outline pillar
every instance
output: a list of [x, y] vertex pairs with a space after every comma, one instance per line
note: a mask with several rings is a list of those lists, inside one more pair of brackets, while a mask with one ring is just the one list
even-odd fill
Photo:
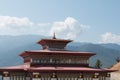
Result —
[[9, 72], [3, 72], [3, 78], [1, 79], [6, 80], [10, 80], [10, 77]]

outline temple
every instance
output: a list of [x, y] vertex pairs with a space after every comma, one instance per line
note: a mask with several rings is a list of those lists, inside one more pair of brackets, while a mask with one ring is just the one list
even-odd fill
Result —
[[2, 75], [2, 80], [110, 80], [110, 72], [113, 72], [114, 70], [107, 69], [103, 69], [93, 68], [89, 67], [89, 59], [90, 57], [95, 55], [95, 53], [89, 52], [81, 52], [66, 50], [66, 45], [71, 42], [73, 41], [71, 40], [57, 39], [55, 35], [55, 33], [53, 37], [54, 38], [48, 39], [41, 39], [41, 40], [37, 42], [42, 46], [42, 50], [37, 50], [25, 51], [19, 55], [24, 59], [24, 63], [21, 65], [8, 67], [4, 67], [0, 68], [0, 75]]

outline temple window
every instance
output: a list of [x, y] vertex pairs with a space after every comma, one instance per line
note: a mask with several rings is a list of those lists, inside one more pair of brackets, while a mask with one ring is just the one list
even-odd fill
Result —
[[59, 58], [58, 60], [57, 58], [56, 63], [59, 64], [60, 62]]
[[48, 61], [48, 63], [52, 63], [52, 59], [51, 57]]
[[62, 61], [61, 59], [60, 63], [64, 63], [63, 59]]
[[36, 63], [39, 63], [39, 59], [36, 59]]
[[33, 59], [33, 63], [37, 63], [37, 59]]
[[68, 61], [69, 65], [71, 63], [71, 59], [69, 59]]

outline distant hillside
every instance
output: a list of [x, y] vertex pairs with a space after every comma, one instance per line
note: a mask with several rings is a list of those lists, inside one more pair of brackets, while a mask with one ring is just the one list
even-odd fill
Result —
[[[27, 50], [41, 49], [41, 46], [35, 43], [38, 41], [42, 38], [46, 38], [43, 36], [32, 35], [28, 35], [26, 36], [0, 36], [0, 59], [1, 63], [0, 61], [0, 66], [5, 66], [18, 65], [23, 63], [23, 59], [21, 57], [17, 56], [24, 51]], [[95, 52], [96, 54], [95, 56], [91, 57], [90, 62], [90, 66], [93, 66], [94, 65], [96, 60], [99, 59], [102, 61], [103, 67], [108, 67], [114, 64], [115, 64], [116, 61], [114, 60], [118, 57], [120, 57], [120, 45], [114, 44], [99, 44], [85, 43], [73, 42], [69, 44], [68, 43], [67, 48], [68, 50], [81, 51]]]
[[1, 63], [0, 61], [0, 66], [5, 66], [16, 65], [21, 64], [23, 60], [22, 58], [18, 56], [19, 54], [26, 50], [36, 49], [40, 49], [41, 48], [40, 45], [38, 45], [36, 44], [39, 39], [40, 41], [40, 39], [45, 37], [43, 36], [29, 35], [27, 36], [0, 36], [0, 59]]
[[107, 47], [101, 45], [104, 45], [102, 44], [92, 44], [89, 43], [85, 44], [81, 46], [72, 46], [72, 43], [70, 47], [68, 47], [68, 49], [80, 51], [94, 52], [97, 54], [95, 56], [91, 57], [90, 62], [90, 66], [93, 66], [96, 60], [99, 59], [102, 61], [103, 67], [107, 67], [111, 66], [116, 63], [116, 58], [119, 57], [120, 57], [120, 51], [116, 49], [112, 48], [114, 49], [110, 48], [108, 48], [108, 45], [110, 44], [106, 44]]
[[101, 46], [112, 49], [119, 50], [120, 52], [120, 45], [111, 43], [107, 43], [109, 44], [101, 44]]

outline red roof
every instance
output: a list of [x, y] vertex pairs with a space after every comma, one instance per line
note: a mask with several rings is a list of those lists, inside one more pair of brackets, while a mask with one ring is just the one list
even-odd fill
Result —
[[56, 54], [60, 55], [58, 54], [69, 55], [75, 55], [88, 56], [92, 56], [96, 54], [92, 52], [84, 52], [70, 51], [58, 51], [44, 50], [32, 50], [30, 51], [26, 51], [20, 54], [20, 56], [25, 56], [31, 54], [53, 54], [58, 55]]
[[114, 70], [106, 69], [97, 69], [93, 68], [81, 67], [36, 67], [38, 68], [34, 67], [29, 68], [30, 71], [59, 71], [64, 72], [69, 71], [80, 72], [78, 71], [85, 72], [87, 71], [88, 72], [110, 72]]
[[1, 66], [0, 71], [17, 71], [15, 70], [20, 71], [22, 71], [20, 70], [24, 71], [24, 69], [28, 68], [24, 66], [26, 65], [17, 65], [19, 66], [14, 66], [6, 67], [2, 67]]
[[57, 41], [64, 42], [68, 42], [66, 43], [73, 41], [71, 40], [59, 39], [42, 39], [37, 43], [41, 43], [40, 44], [45, 41]]
[[82, 72], [87, 72], [85, 71], [90, 72], [112, 72], [116, 70], [106, 69], [100, 69], [85, 67], [31, 67], [24, 65], [19, 65], [21, 66], [16, 66], [6, 67], [0, 68], [0, 71], [20, 71], [18, 70], [25, 71], [31, 71], [31, 72], [35, 71], [38, 72], [36, 71], [43, 72], [53, 72], [51, 71], [55, 72], [53, 71], [60, 72], [65, 72], [70, 71], [77, 72], [81, 71]]

